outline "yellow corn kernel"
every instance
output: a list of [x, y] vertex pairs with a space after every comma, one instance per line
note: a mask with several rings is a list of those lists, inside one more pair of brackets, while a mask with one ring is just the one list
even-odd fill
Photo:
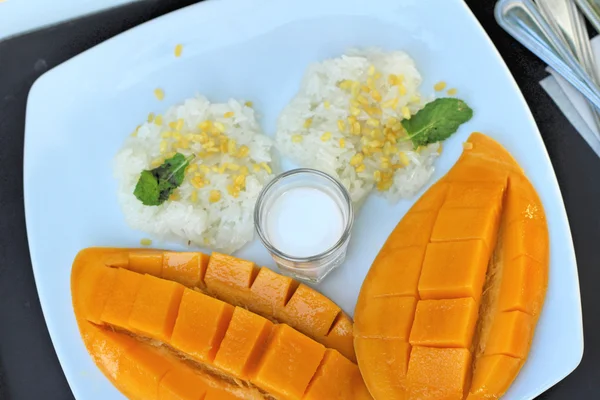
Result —
[[381, 171], [377, 170], [376, 170], [373, 175], [374, 177], [375, 182], [380, 182], [381, 180]]
[[388, 117], [386, 121], [386, 126], [389, 127], [393, 127], [398, 121], [397, 119], [393, 117]]
[[324, 101], [324, 103], [323, 104], [325, 109], [329, 109], [330, 107], [330, 102], [328, 101]]
[[356, 166], [362, 163], [364, 157], [362, 154], [358, 153], [351, 158], [349, 163], [350, 163], [351, 166]]
[[412, 97], [411, 95], [410, 102], [413, 103], [419, 103], [421, 99], [420, 98], [418, 95], [413, 95]]
[[217, 153], [221, 150], [219, 148], [213, 147], [205, 150], [207, 151], [205, 152], [212, 153]]
[[238, 151], [237, 157], [240, 158], [246, 157], [249, 154], [250, 150], [248, 146], [244, 145], [241, 145]]
[[227, 142], [227, 153], [231, 155], [233, 155], [236, 153], [237, 149], [236, 141], [233, 139], [229, 139]]
[[251, 101], [247, 101], [243, 104], [247, 107], [253, 107], [253, 102]]
[[380, 72], [376, 72], [373, 77], [376, 80], [380, 79], [382, 75], [381, 74]]
[[351, 89], [351, 93], [352, 97], [356, 97], [358, 94], [360, 90], [360, 83], [356, 81], [353, 81]]
[[397, 104], [397, 99], [395, 98], [391, 98], [393, 99], [389, 99], [382, 103], [381, 102], [381, 107], [384, 108], [394, 108], [394, 103], [396, 102]]
[[159, 113], [154, 119], [154, 124], [158, 126], [162, 126], [163, 122], [163, 118]]
[[366, 167], [364, 164], [361, 164], [355, 168], [355, 171], [358, 173], [365, 171]]
[[371, 96], [375, 101], [380, 102], [382, 99], [382, 97], [379, 91], [375, 90], [372, 90], [371, 92]]
[[372, 127], [377, 127], [381, 124], [380, 123], [378, 120], [371, 118], [369, 118], [367, 121], [367, 125], [371, 126]]
[[368, 69], [368, 76], [373, 76], [375, 73], [375, 69], [374, 65], [370, 65]]
[[344, 132], [345, 130], [345, 122], [342, 120], [338, 120], [337, 122], [338, 128], [340, 132]]
[[344, 138], [340, 138], [339, 140], [339, 144], [340, 148], [345, 148], [345, 140]]
[[230, 118], [234, 116], [234, 112], [232, 111], [227, 111], [229, 112], [225, 112], [223, 115], [224, 118]]
[[140, 244], [143, 246], [148, 246], [152, 245], [152, 240], [147, 238], [143, 238], [140, 240]]
[[380, 129], [376, 128], [372, 130], [370, 136], [373, 138], [381, 137], [382, 135], [382, 133]]
[[154, 113], [149, 113], [147, 118], [147, 122], [150, 123], [154, 121], [155, 115]]
[[222, 153], [227, 154], [228, 152], [228, 142], [226, 139], [225, 141], [221, 141], [219, 148]]
[[161, 153], [165, 153], [168, 147], [168, 142], [165, 140], [161, 140], [159, 149]]
[[234, 171], [238, 171], [240, 168], [241, 167], [237, 164], [233, 163], [227, 163], [226, 166], [228, 170]]
[[212, 203], [218, 202], [221, 198], [221, 192], [218, 190], [211, 190], [209, 196], [209, 202]]
[[157, 167], [163, 164], [164, 160], [164, 158], [160, 157], [156, 159], [155, 158], [152, 162], [151, 160], [151, 167]]
[[218, 132], [223, 133], [225, 130], [225, 126], [220, 122], [214, 122], [214, 126]]
[[170, 138], [172, 137], [172, 133], [169, 131], [165, 131], [161, 133], [161, 138]]
[[180, 57], [182, 54], [183, 49], [183, 45], [182, 44], [178, 44], [175, 46], [174, 53], [175, 57]]
[[214, 172], [219, 172], [219, 167], [217, 165], [213, 165], [215, 166], [212, 166], [211, 170]]
[[210, 168], [208, 166], [204, 165], [201, 165], [200, 164], [199, 169], [202, 173], [207, 174], [210, 172]]
[[179, 192], [174, 192], [169, 196], [169, 200], [174, 201], [176, 201], [180, 199], [180, 197], [178, 193]]
[[463, 149], [468, 150], [472, 149], [473, 148], [473, 144], [470, 142], [464, 142], [463, 145]]
[[357, 121], [352, 124], [352, 129], [354, 134], [359, 135], [361, 134], [361, 126], [360, 122]]
[[348, 124], [350, 125], [354, 124], [357, 120], [355, 116], [349, 116], [347, 120], [348, 120]]
[[364, 105], [368, 105], [369, 103], [369, 101], [364, 96], [360, 95], [357, 97], [357, 101], [361, 104]]
[[261, 167], [267, 171], [267, 173], [271, 174], [272, 172], [272, 170], [269, 165], [265, 162], [264, 162], [259, 165], [263, 166]]
[[352, 88], [352, 81], [350, 80], [343, 80], [337, 84], [340, 89], [347, 90], [348, 90]]
[[244, 165], [245, 166], [241, 166], [240, 170], [240, 174], [244, 175], [248, 175], [249, 173], [249, 169], [248, 167]]
[[254, 172], [259, 172], [260, 170], [260, 166], [258, 164], [254, 164], [253, 163], [252, 168]]
[[399, 155], [400, 162], [405, 166], [408, 166], [410, 163], [410, 161], [408, 157], [404, 152], [400, 152]]
[[331, 132], [326, 132], [322, 134], [320, 138], [323, 142], [329, 141], [331, 138]]
[[[198, 124], [198, 128], [203, 131], [207, 131], [211, 128], [212, 124], [211, 121], [207, 120], [204, 121]], [[173, 129], [175, 129], [174, 126]]]
[[372, 77], [368, 77], [370, 78], [367, 78], [367, 85], [370, 89], [371, 90], [375, 89], [375, 82], [373, 78]]
[[312, 118], [309, 118], [305, 120], [304, 124], [304, 128], [308, 129], [312, 124], [313, 121]]
[[190, 201], [193, 203], [197, 202], [198, 198], [198, 194], [196, 190], [193, 190], [190, 196]]
[[369, 145], [370, 147], [375, 148], [379, 148], [383, 147], [383, 143], [377, 140], [374, 140], [369, 143]]
[[154, 94], [156, 98], [160, 101], [162, 101], [163, 100], [165, 95], [163, 90], [159, 88], [157, 88], [154, 90]]
[[443, 149], [443, 145], [440, 141], [439, 146], [437, 150], [438, 154], [441, 154]]
[[180, 131], [181, 131], [184, 125], [184, 121], [181, 118], [177, 120], [175, 130], [179, 132]]
[[442, 81], [440, 81], [434, 85], [434, 90], [437, 91], [441, 91], [445, 89], [446, 87], [446, 82]]
[[190, 173], [195, 172], [198, 168], [198, 164], [192, 163], [193, 164], [189, 164], [185, 171], [187, 172], [185, 173]]
[[181, 149], [189, 149], [190, 145], [189, 141], [186, 139], [181, 139], [177, 144], [177, 146]]
[[404, 84], [400, 84], [399, 86], [398, 84], [398, 91], [400, 96], [405, 96], [407, 94], [407, 90]]
[[359, 100], [353, 99], [350, 100], [350, 105], [354, 107], [359, 107], [362, 105], [357, 101]]
[[394, 144], [396, 143], [396, 138], [393, 134], [389, 133], [386, 135], [386, 139], [387, 139], [389, 143]]
[[411, 118], [411, 114], [409, 108], [407, 106], [403, 106], [401, 109], [401, 113], [402, 113], [404, 119], [408, 119], [407, 120]]
[[360, 115], [361, 110], [356, 107], [350, 107], [350, 112], [353, 116], [357, 116]]
[[246, 178], [244, 175], [238, 175], [235, 179], [235, 184], [240, 187], [244, 187]]
[[363, 84], [362, 86], [361, 84], [360, 90], [365, 93], [369, 93], [371, 89], [370, 90], [369, 86]]
[[456, 88], [452, 88], [448, 90], [447, 93], [449, 96], [453, 96], [457, 94], [457, 90]]

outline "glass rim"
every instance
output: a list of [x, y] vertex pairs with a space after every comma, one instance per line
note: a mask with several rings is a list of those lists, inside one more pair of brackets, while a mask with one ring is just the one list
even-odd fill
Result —
[[[260, 192], [255, 205], [254, 214], [254, 225], [260, 239], [269, 252], [282, 259], [290, 262], [299, 263], [305, 263], [318, 261], [332, 255], [344, 245], [350, 237], [354, 219], [354, 214], [353, 205], [349, 194], [346, 188], [337, 179], [326, 173], [312, 168], [297, 168], [282, 173], [269, 182]], [[269, 190], [286, 178], [299, 174], [317, 175], [330, 181], [341, 194], [348, 208], [348, 217], [344, 229], [340, 238], [335, 244], [328, 249], [315, 255], [306, 257], [295, 257], [285, 253], [276, 248], [270, 241], [264, 231], [260, 219], [262, 209]]]

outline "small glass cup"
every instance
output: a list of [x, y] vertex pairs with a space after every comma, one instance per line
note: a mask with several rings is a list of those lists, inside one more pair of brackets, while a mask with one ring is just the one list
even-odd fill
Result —
[[[341, 183], [326, 173], [317, 170], [306, 168], [301, 168], [288, 171], [279, 175], [266, 185], [260, 193], [255, 206], [254, 215], [255, 226], [260, 239], [282, 271], [300, 280], [317, 283], [335, 268], [342, 264], [345, 258], [354, 218], [352, 204], [349, 193]], [[335, 202], [341, 211], [344, 227], [338, 241], [330, 248], [316, 255], [305, 257], [299, 257], [285, 253], [276, 248], [270, 239], [266, 230], [268, 214], [274, 200], [291, 188], [306, 187], [319, 189], [328, 194]]]

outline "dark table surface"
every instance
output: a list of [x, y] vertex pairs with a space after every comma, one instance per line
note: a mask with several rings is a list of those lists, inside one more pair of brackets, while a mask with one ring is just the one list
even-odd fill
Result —
[[[192, 0], [145, 0], [137, 3], [16, 37], [0, 42], [0, 400], [27, 400], [32, 399], [59, 400], [73, 398], [56, 357], [42, 314], [33, 278], [27, 243], [23, 206], [22, 159], [26, 101], [28, 92], [35, 79], [46, 71], [77, 54], [129, 28], [170, 11], [197, 2]], [[577, 133], [538, 84], [545, 75], [544, 65], [499, 28], [493, 18], [494, 0], [466, 0], [469, 5], [499, 50], [519, 85], [536, 119], [553, 164], [564, 199], [572, 231], [578, 263], [584, 317], [585, 349], [582, 363], [572, 374], [540, 397], [544, 399], [600, 399], [600, 333], [600, 312], [593, 310], [600, 302], [600, 271], [598, 263], [600, 259], [600, 214], [596, 209], [600, 204], [600, 160]]]

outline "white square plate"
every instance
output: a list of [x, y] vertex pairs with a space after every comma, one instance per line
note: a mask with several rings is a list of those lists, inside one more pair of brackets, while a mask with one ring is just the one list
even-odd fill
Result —
[[[526, 104], [503, 61], [466, 5], [461, 0], [372, 0], [368, 1], [316, 0], [289, 2], [274, 0], [211, 0], [153, 20], [110, 40], [49, 71], [36, 82], [29, 95], [26, 125], [24, 179], [26, 216], [32, 262], [43, 311], [58, 357], [75, 396], [81, 400], [122, 398], [95, 366], [81, 342], [72, 309], [70, 291], [71, 261], [80, 249], [90, 246], [138, 246], [143, 234], [127, 228], [118, 205], [111, 161], [125, 138], [150, 111], [158, 112], [199, 92], [218, 102], [233, 97], [252, 100], [261, 114], [264, 130], [273, 135], [278, 114], [295, 93], [308, 63], [339, 55], [351, 47], [378, 46], [388, 49], [403, 49], [414, 57], [424, 78], [422, 93], [431, 95], [434, 81], [445, 80], [474, 108], [475, 117], [446, 143], [433, 180], [437, 180], [453, 165], [462, 150], [461, 144], [472, 130], [484, 131], [502, 143], [518, 160], [540, 194], [548, 218], [551, 244], [550, 277], [547, 298], [528, 361], [505, 399], [531, 399], [564, 378], [579, 364], [584, 347], [577, 270], [568, 222], [556, 179], [539, 133]], [[380, 246], [415, 199], [392, 205], [372, 195], [357, 216], [349, 257], [343, 267], [331, 274], [318, 288], [352, 314], [361, 283]], [[272, 268], [275, 264], [256, 240], [237, 254]], [[156, 86], [164, 89], [167, 97], [160, 103], [152, 94]], [[178, 42], [184, 45], [183, 57], [175, 58], [172, 51]], [[181, 248], [170, 244], [156, 243], [162, 247]]]

